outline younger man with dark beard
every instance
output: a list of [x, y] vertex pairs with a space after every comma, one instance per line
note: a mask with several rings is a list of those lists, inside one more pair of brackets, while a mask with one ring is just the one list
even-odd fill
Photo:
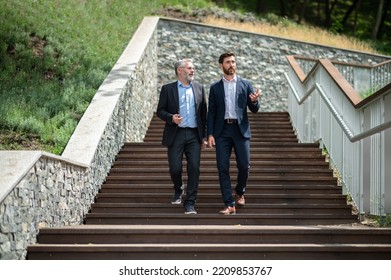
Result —
[[[222, 197], [225, 207], [220, 213], [225, 215], [236, 214], [236, 205], [245, 205], [245, 200], [244, 195], [249, 174], [250, 162], [250, 136], [251, 138], [250, 126], [247, 113], [247, 108], [254, 113], [258, 112], [260, 106], [258, 100], [260, 93], [258, 89], [254, 90], [250, 82], [243, 79], [236, 75], [236, 59], [234, 53], [228, 52], [222, 54], [219, 59], [219, 65], [224, 75], [222, 79], [211, 85], [210, 90], [207, 124], [208, 146], [216, 148], [216, 152], [217, 166]], [[232, 187], [229, 173], [230, 157], [233, 149], [234, 149], [238, 169], [237, 182], [235, 189], [235, 196], [232, 195]]]

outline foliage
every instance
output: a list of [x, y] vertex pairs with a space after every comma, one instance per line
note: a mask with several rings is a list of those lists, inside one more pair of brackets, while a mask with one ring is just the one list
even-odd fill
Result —
[[[213, 0], [213, 2], [228, 9], [254, 13], [261, 17], [267, 18], [269, 14], [277, 15], [282, 18], [288, 18], [294, 21], [328, 29], [331, 33], [338, 33], [355, 37], [361, 40], [366, 40], [371, 39], [373, 28], [375, 25], [379, 1], [365, 0], [361, 0], [359, 5], [352, 11], [345, 21], [345, 16], [353, 4], [354, 0], [322, 1], [299, 0], [295, 1], [282, 0], [278, 1], [272, 0], [248, 0], [244, 1], [234, 0]], [[383, 9], [384, 20], [381, 26], [379, 35], [377, 39], [378, 43], [374, 45], [378, 50], [378, 52], [391, 54], [391, 4], [387, 5], [386, 0]], [[326, 5], [330, 6], [330, 22], [327, 24]], [[332, 10], [331, 8], [335, 4]]]
[[[390, 56], [391, 52], [391, 46], [390, 42], [385, 40], [386, 41], [380, 41], [370, 42], [373, 44], [374, 48], [378, 50], [379, 53], [389, 54]], [[391, 30], [391, 27], [390, 28]]]
[[[144, 16], [152, 14], [167, 5], [187, 5], [185, 0], [156, 0], [150, 1], [136, 0], [128, 1], [110, 0], [104, 1], [96, 0], [90, 1], [70, 0], [66, 1], [58, 0], [0, 0], [0, 132], [0, 149], [18, 149], [18, 144], [25, 148], [24, 144], [29, 140], [37, 144], [29, 147], [42, 147], [55, 154], [61, 154], [76, 126], [96, 91], [129, 41]], [[200, 7], [207, 7], [208, 1], [198, 0], [194, 2]], [[17, 138], [13, 142], [5, 134], [12, 135]]]
[[384, 216], [377, 216], [376, 219], [377, 224], [378, 222], [379, 227], [391, 227], [391, 214], [387, 214]]
[[375, 88], [371, 88], [363, 91], [359, 91], [358, 93], [361, 98], [364, 99], [365, 99], [370, 96], [374, 93], [381, 89], [382, 86], [376, 86]]

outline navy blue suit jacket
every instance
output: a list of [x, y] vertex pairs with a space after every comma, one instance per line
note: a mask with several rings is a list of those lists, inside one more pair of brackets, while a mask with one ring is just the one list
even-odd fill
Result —
[[[225, 98], [224, 85], [222, 79], [211, 85], [209, 96], [209, 102], [207, 124], [207, 135], [212, 135], [216, 138], [220, 136], [223, 130], [224, 125], [225, 107]], [[258, 100], [256, 103], [252, 103], [249, 95], [255, 92], [250, 82], [239, 77], [237, 77], [236, 91], [237, 97], [236, 107], [237, 119], [241, 133], [246, 138], [250, 138], [251, 134], [247, 111], [247, 108], [254, 113], [258, 112], [260, 106]]]
[[[175, 114], [179, 114], [179, 101], [177, 81], [170, 83], [162, 86], [161, 90], [158, 104], [157, 109], [157, 116], [165, 122], [165, 126], [163, 135], [162, 144], [166, 146], [170, 146], [174, 140], [178, 127], [179, 126], [172, 121], [172, 116]], [[204, 87], [198, 83], [193, 81], [192, 86], [196, 107], [196, 117], [199, 139], [201, 144], [203, 138], [206, 138], [206, 127], [207, 109], [207, 105]]]

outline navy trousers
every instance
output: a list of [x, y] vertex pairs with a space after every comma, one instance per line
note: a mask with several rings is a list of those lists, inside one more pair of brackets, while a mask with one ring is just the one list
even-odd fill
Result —
[[229, 172], [230, 166], [230, 158], [232, 153], [232, 149], [234, 150], [236, 158], [236, 164], [238, 171], [237, 180], [235, 188], [236, 194], [243, 195], [246, 189], [250, 166], [250, 139], [243, 137], [237, 124], [225, 124], [222, 134], [215, 139], [217, 166], [222, 197], [225, 206], [235, 206], [235, 201], [233, 195], [232, 196], [233, 189]]

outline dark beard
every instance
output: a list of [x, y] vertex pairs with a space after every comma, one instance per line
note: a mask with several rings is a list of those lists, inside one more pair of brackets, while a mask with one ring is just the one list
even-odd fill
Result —
[[234, 75], [236, 73], [236, 69], [233, 67], [231, 67], [227, 69], [223, 68], [223, 70], [224, 74], [229, 75]]

